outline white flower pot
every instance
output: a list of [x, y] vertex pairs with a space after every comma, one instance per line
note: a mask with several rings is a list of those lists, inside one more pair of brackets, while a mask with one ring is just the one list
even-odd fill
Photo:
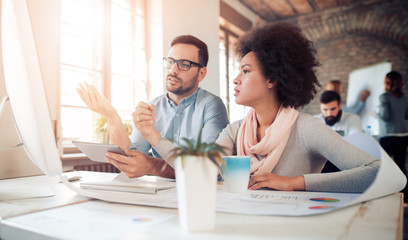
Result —
[[181, 156], [177, 158], [175, 164], [178, 204], [179, 222], [183, 230], [191, 232], [196, 231], [206, 231], [214, 229], [215, 225], [215, 208], [217, 184], [217, 178], [218, 170], [215, 164], [208, 158], [192, 156], [184, 156], [184, 166], [182, 166]]

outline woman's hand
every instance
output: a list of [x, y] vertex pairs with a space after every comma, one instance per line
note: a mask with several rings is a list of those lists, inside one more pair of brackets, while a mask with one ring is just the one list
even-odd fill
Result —
[[305, 186], [304, 177], [302, 176], [291, 177], [283, 176], [278, 175], [270, 173], [265, 173], [267, 174], [264, 174], [252, 176], [249, 182], [248, 187], [250, 190], [254, 190], [265, 187], [277, 190], [286, 191], [305, 190]]

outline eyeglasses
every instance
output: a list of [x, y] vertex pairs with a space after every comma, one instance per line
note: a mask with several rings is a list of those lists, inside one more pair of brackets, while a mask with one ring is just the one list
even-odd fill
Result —
[[201, 68], [204, 67], [204, 66], [198, 63], [188, 60], [182, 59], [176, 60], [170, 57], [164, 57], [163, 60], [163, 64], [165, 68], [169, 69], [174, 65], [172, 64], [177, 63], [177, 66], [180, 71], [189, 71], [192, 65], [196, 65]]

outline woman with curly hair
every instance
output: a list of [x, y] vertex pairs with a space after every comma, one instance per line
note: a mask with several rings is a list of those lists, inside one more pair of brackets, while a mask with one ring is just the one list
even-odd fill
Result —
[[[321, 120], [305, 113], [300, 113], [297, 109], [309, 103], [316, 93], [316, 89], [320, 86], [315, 74], [315, 69], [319, 64], [315, 56], [315, 50], [312, 42], [306, 39], [299, 28], [289, 23], [271, 23], [254, 29], [239, 39], [236, 51], [241, 58], [238, 76], [234, 79], [236, 103], [252, 108], [244, 119], [228, 125], [220, 134], [216, 142], [225, 148], [225, 155], [251, 156], [251, 179], [249, 183], [250, 189], [266, 188], [290, 191], [296, 190], [361, 193], [369, 187], [375, 178], [380, 165], [380, 161], [360, 150], [346, 141], [337, 133], [323, 124]], [[175, 145], [169, 140], [161, 136], [159, 142], [155, 142], [155, 138], [150, 135], [144, 137], [167, 162]], [[343, 171], [332, 173], [320, 173], [327, 160]], [[149, 121], [154, 121], [154, 115], [146, 116]]]
[[[316, 52], [312, 43], [302, 33], [298, 27], [289, 23], [271, 23], [254, 29], [245, 35], [239, 38], [235, 52], [241, 57], [238, 76], [234, 79], [236, 103], [251, 107], [250, 111], [244, 119], [233, 123], [227, 126], [220, 135], [216, 142], [226, 148], [225, 155], [243, 155], [251, 157], [251, 179], [248, 187], [253, 190], [263, 188], [291, 191], [296, 190], [342, 192], [362, 192], [368, 188], [375, 178], [380, 165], [380, 161], [360, 150], [344, 140], [340, 135], [323, 124], [319, 119], [296, 110], [310, 102], [316, 93], [316, 89], [320, 86], [315, 74], [315, 69], [319, 64], [315, 56]], [[343, 171], [332, 173], [320, 173], [327, 160]]]

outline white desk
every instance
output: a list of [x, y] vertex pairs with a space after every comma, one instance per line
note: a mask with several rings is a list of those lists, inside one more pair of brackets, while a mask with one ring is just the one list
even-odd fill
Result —
[[[170, 209], [111, 203], [95, 200], [91, 200], [77, 195], [62, 184], [57, 177], [51, 178], [40, 176], [0, 181], [0, 188], [15, 186], [42, 186], [46, 185], [50, 186], [56, 195], [48, 198], [7, 201], [0, 201], [0, 214], [3, 218], [0, 227], [0, 236], [4, 239], [103, 239], [95, 232], [95, 228], [89, 223], [94, 220], [105, 221], [108, 227], [99, 230], [112, 234], [111, 236], [105, 235], [106, 239], [233, 239], [363, 239], [402, 239], [403, 201], [399, 193], [325, 214], [304, 217], [252, 216], [235, 214], [217, 213], [216, 218], [216, 227], [214, 231], [198, 233], [184, 233], [179, 226], [176, 209]], [[78, 209], [93, 203], [110, 214], [97, 216], [91, 214], [81, 219], [77, 219], [82, 225], [75, 221], [66, 222], [56, 220], [40, 226], [29, 219], [31, 215], [21, 215], [22, 217], [10, 217], [15, 215], [38, 211], [36, 214], [43, 213], [48, 217], [65, 208], [68, 216], [78, 214], [87, 214]], [[127, 224], [119, 219], [136, 213], [145, 214], [155, 214], [164, 218], [164, 220], [125, 231], [119, 227]], [[105, 173], [79, 172], [85, 180], [92, 180], [102, 175], [114, 178], [115, 174]], [[72, 232], [69, 227], [76, 227]], [[39, 210], [54, 208], [46, 211]], [[67, 205], [67, 207], [57, 207]]]

